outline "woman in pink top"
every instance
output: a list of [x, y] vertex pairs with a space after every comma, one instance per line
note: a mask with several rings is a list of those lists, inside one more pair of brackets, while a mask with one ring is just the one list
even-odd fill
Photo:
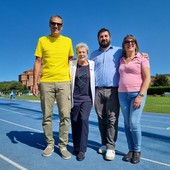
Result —
[[123, 161], [127, 161], [135, 164], [140, 162], [141, 150], [141, 130], [140, 121], [143, 109], [145, 104], [147, 92], [150, 82], [150, 65], [148, 59], [141, 56], [138, 45], [137, 40], [133, 35], [127, 35], [124, 39], [122, 45], [123, 55], [120, 61], [119, 74], [120, 72], [119, 90], [118, 88], [119, 96], [119, 100], [122, 113], [123, 113], [124, 119], [125, 132], [127, 140], [129, 152], [123, 157]]

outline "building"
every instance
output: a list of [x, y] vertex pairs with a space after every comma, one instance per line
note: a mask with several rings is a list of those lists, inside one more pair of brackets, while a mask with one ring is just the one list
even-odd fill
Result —
[[19, 82], [23, 83], [22, 84], [22, 85], [26, 85], [30, 91], [31, 89], [32, 91], [33, 81], [33, 69], [28, 69], [30, 70], [25, 71], [21, 74], [19, 76]]

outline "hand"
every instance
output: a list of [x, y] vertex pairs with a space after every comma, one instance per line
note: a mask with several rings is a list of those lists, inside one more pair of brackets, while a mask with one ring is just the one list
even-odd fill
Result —
[[141, 53], [142, 57], [143, 57], [149, 60], [149, 56], [148, 53]]
[[133, 108], [135, 109], [139, 109], [141, 105], [142, 101], [142, 97], [141, 96], [137, 96], [134, 101]]
[[73, 58], [71, 55], [68, 60], [69, 62], [73, 60], [76, 60], [76, 58]]
[[38, 94], [38, 84], [34, 84], [33, 87], [32, 91], [34, 96], [36, 96], [37, 98]]

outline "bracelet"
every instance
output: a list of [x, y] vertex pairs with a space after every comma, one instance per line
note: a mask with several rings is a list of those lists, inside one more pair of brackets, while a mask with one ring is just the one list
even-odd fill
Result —
[[33, 85], [38, 85], [38, 83], [34, 83]]
[[144, 94], [139, 93], [138, 96], [143, 97], [144, 97]]

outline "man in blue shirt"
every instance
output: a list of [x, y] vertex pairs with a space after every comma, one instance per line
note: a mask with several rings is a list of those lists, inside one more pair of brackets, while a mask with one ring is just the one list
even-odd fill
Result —
[[91, 55], [90, 59], [94, 61], [95, 63], [95, 82], [96, 86], [95, 103], [95, 109], [97, 113], [98, 117], [99, 129], [101, 136], [101, 144], [102, 144], [97, 153], [101, 153], [101, 154], [106, 152], [105, 159], [108, 160], [114, 160], [115, 156], [115, 143], [117, 139], [118, 123], [119, 111], [118, 88], [119, 78], [119, 74], [118, 70], [120, 57], [122, 56], [122, 49], [119, 47], [111, 46], [111, 38], [110, 31], [107, 29], [103, 28], [99, 30], [98, 35], [99, 49], [94, 51]]

